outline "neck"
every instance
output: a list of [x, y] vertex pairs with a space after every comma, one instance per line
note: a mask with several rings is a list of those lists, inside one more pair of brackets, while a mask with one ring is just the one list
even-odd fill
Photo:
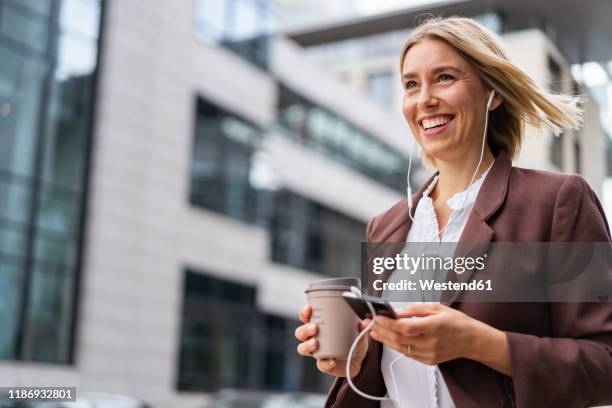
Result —
[[462, 157], [454, 161], [447, 161], [437, 160], [436, 164], [439, 171], [439, 178], [431, 197], [436, 201], [444, 203], [453, 195], [457, 193], [465, 190], [469, 187], [470, 183], [476, 181], [489, 167], [493, 163], [495, 159], [489, 148], [486, 148], [483, 155], [482, 161], [474, 177], [475, 170], [480, 157], [480, 151], [475, 152], [471, 155]]

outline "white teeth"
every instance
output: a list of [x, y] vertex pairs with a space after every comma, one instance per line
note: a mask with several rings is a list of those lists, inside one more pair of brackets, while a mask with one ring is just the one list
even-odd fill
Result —
[[447, 123], [451, 120], [451, 117], [447, 116], [443, 116], [445, 117], [439, 117], [432, 119], [425, 119], [422, 121], [422, 125], [424, 129], [428, 129], [434, 127], [446, 124]]

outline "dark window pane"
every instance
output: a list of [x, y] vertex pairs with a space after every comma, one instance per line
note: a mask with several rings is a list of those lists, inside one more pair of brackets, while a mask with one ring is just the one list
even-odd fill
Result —
[[21, 7], [22, 9], [26, 9], [34, 13], [38, 14], [42, 16], [49, 16], [53, 2], [49, 0], [5, 0], [6, 5], [11, 3], [17, 7]]
[[78, 230], [80, 211], [80, 195], [57, 187], [46, 185], [39, 196], [40, 203], [37, 224], [40, 230], [55, 234], [61, 236], [72, 236], [77, 234]]
[[73, 191], [80, 191], [83, 184], [83, 178], [87, 145], [91, 118], [90, 103], [92, 95], [93, 77], [89, 75], [72, 77], [62, 80], [56, 77], [52, 88], [52, 92], [48, 109], [48, 121], [43, 164], [43, 176], [45, 182]]
[[179, 389], [214, 390], [226, 387], [242, 387], [253, 382], [250, 373], [253, 367], [250, 360], [252, 346], [251, 335], [257, 316], [254, 310], [254, 287], [192, 272], [187, 272], [185, 282], [185, 291], [180, 366]]
[[60, 267], [41, 264], [36, 264], [33, 269], [26, 320], [26, 334], [24, 348], [24, 359], [28, 360], [54, 362], [59, 361], [67, 361], [69, 357], [70, 344], [68, 338], [72, 315], [74, 289], [73, 270]]
[[260, 130], [251, 124], [201, 99], [197, 105], [197, 109], [191, 170], [191, 186], [190, 199], [191, 203], [223, 214], [239, 220], [265, 226], [268, 224], [273, 202], [271, 198], [272, 192], [276, 187], [274, 171], [270, 165], [268, 158], [260, 148], [262, 135]]
[[40, 61], [19, 54], [4, 46], [0, 42], [0, 135], [0, 168], [22, 175], [32, 175], [33, 166], [40, 101], [45, 67]]
[[5, 36], [11, 40], [40, 53], [44, 53], [47, 47], [48, 19], [31, 13], [29, 10], [24, 10], [16, 6], [12, 6], [10, 2], [2, 8], [2, 13], [0, 23], [0, 35]]
[[187, 270], [185, 279], [178, 389], [186, 390], [215, 391], [224, 388], [247, 388], [252, 389], [325, 391], [331, 385], [312, 364], [305, 366], [312, 359], [300, 357], [296, 352], [297, 341], [294, 337], [294, 331], [299, 323], [295, 320], [262, 312], [255, 308], [255, 288], [250, 286]]
[[[0, 340], [0, 358], [67, 363], [70, 359], [74, 310], [73, 297], [81, 229], [81, 211], [91, 124], [92, 98], [100, 22], [100, 1], [94, 0], [0, 0], [0, 147], [0, 319], [4, 322]], [[17, 342], [17, 332], [24, 334]], [[58, 19], [67, 24], [61, 28]]]
[[15, 338], [18, 325], [19, 307], [21, 296], [22, 275], [21, 273], [23, 266], [21, 262], [10, 262], [6, 257], [0, 256], [0, 321], [2, 321], [2, 330], [0, 330], [0, 358], [15, 358]]
[[50, 265], [72, 268], [76, 266], [77, 242], [76, 238], [46, 234], [39, 232], [36, 239], [34, 247], [34, 258], [40, 262], [44, 262], [49, 265]]
[[17, 176], [7, 171], [0, 170], [0, 219], [8, 221], [26, 223], [28, 219], [31, 199], [31, 179]]
[[333, 276], [357, 276], [360, 272], [360, 247], [365, 231], [365, 224], [289, 191], [281, 191], [276, 196], [277, 202], [275, 206], [274, 222], [272, 228], [272, 259], [276, 262], [287, 264], [295, 267]]
[[18, 259], [25, 258], [26, 254], [27, 230], [27, 224], [22, 223], [5, 219], [0, 219], [0, 258]]

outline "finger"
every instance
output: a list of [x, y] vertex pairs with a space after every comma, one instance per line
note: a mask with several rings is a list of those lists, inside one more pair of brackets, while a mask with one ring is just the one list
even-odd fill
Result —
[[361, 321], [360, 320], [359, 327], [359, 331], [361, 331], [365, 329], [371, 322], [371, 320], [369, 319], [365, 319]]
[[297, 349], [297, 350], [300, 355], [307, 356], [311, 356], [318, 348], [318, 341], [314, 338], [311, 339], [305, 342], [298, 344]]
[[403, 343], [403, 338], [396, 332], [375, 325], [369, 335], [376, 340], [389, 346], [396, 349], [399, 349], [399, 345]]
[[302, 309], [299, 316], [300, 320], [304, 323], [309, 323], [312, 312], [312, 309], [310, 305], [307, 305], [302, 308]]
[[434, 303], [428, 304], [415, 304], [409, 305], [396, 314], [400, 317], [423, 317], [438, 313], [440, 313], [446, 306], [440, 304]]
[[428, 333], [432, 331], [432, 317], [428, 318], [414, 319], [407, 318], [393, 319], [382, 316], [377, 316], [375, 320], [376, 322], [376, 326], [391, 330], [406, 336], [416, 336], [424, 333]]
[[301, 341], [305, 341], [312, 337], [316, 335], [318, 331], [318, 326], [314, 323], [309, 323], [304, 325], [303, 325], [296, 328], [295, 333], [294, 333], [296, 338]]
[[336, 363], [336, 359], [330, 358], [326, 359], [321, 359], [317, 360], [317, 366], [320, 371], [327, 372], [331, 370], [336, 367], [337, 361]]

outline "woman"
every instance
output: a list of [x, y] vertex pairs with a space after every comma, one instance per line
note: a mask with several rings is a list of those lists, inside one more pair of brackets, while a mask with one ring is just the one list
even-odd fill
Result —
[[[438, 172], [419, 191], [368, 222], [367, 242], [581, 242], [610, 242], [610, 231], [602, 209], [593, 191], [581, 177], [511, 167], [511, 160], [519, 152], [525, 125], [560, 132], [560, 127], [578, 128], [582, 116], [574, 98], [544, 92], [507, 59], [494, 34], [473, 20], [461, 18], [429, 20], [412, 32], [402, 51], [400, 63], [404, 93], [403, 113], [426, 159]], [[366, 399], [352, 391], [344, 377], [347, 362], [330, 359], [316, 361], [319, 370], [337, 377], [328, 396], [326, 408], [405, 407], [577, 407], [612, 404], [612, 303], [561, 302], [543, 303], [461, 302], [460, 295], [439, 304], [411, 304], [400, 312], [400, 317], [422, 317], [418, 319], [389, 319], [377, 316], [368, 340], [360, 343], [350, 366], [354, 386], [379, 400]], [[309, 356], [318, 348], [315, 323], [309, 324], [311, 309], [306, 305], [299, 317], [305, 324], [297, 328], [298, 353]], [[392, 369], [396, 356], [403, 356]], [[361, 321], [361, 329], [371, 322]]]

